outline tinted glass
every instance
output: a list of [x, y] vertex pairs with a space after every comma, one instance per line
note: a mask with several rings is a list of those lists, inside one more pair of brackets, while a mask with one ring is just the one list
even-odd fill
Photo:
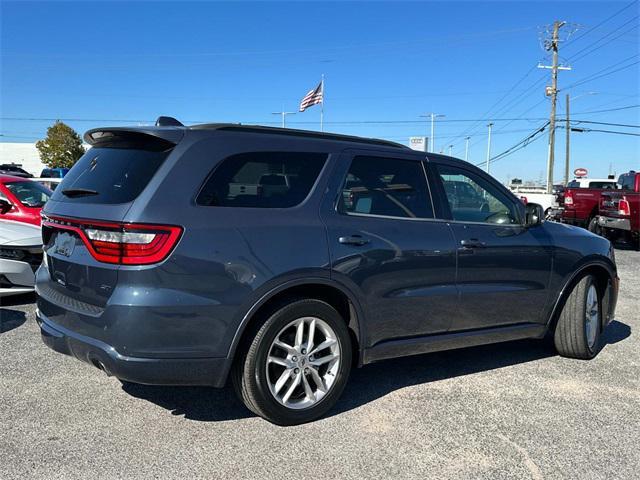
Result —
[[514, 203], [500, 190], [480, 176], [466, 170], [448, 166], [439, 165], [437, 168], [440, 176], [451, 212], [454, 220], [460, 221], [505, 224], [518, 224], [518, 216]]
[[580, 185], [578, 181], [572, 181], [567, 184], [567, 188], [580, 188]]
[[9, 182], [5, 183], [6, 188], [26, 207], [41, 207], [48, 201], [52, 194], [50, 190], [36, 182], [27, 181], [29, 182]]
[[343, 186], [340, 201], [339, 210], [344, 213], [377, 215], [395, 217], [418, 218], [433, 218], [433, 211], [429, 196], [425, 175], [420, 162], [415, 161], [376, 157], [355, 157], [352, 162]]
[[[57, 201], [112, 204], [131, 202], [139, 195], [168, 155], [169, 151], [153, 151], [138, 149], [110, 148], [91, 148], [78, 161], [64, 178], [59, 187], [55, 191], [52, 198]], [[84, 190], [96, 192], [96, 194], [67, 196], [61, 193], [66, 190]]]
[[612, 182], [597, 181], [593, 181], [595, 182], [589, 182], [589, 188], [594, 188], [599, 189], [597, 188], [606, 189], [613, 189], [617, 188], [616, 182], [610, 181]]
[[624, 175], [620, 175], [618, 182], [620, 185], [622, 189], [631, 191], [634, 189], [635, 175], [636, 174], [622, 174]]
[[307, 197], [326, 161], [327, 153], [279, 152], [258, 152], [235, 155], [222, 161], [206, 182], [196, 200], [199, 205], [227, 207], [274, 208], [286, 208], [298, 205]]

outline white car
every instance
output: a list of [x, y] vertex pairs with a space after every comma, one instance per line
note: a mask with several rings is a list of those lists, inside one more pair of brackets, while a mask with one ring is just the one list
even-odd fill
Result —
[[4, 220], [0, 220], [0, 297], [17, 294], [28, 293], [34, 291], [35, 271], [42, 261], [43, 254], [42, 249], [41, 228], [25, 223]]

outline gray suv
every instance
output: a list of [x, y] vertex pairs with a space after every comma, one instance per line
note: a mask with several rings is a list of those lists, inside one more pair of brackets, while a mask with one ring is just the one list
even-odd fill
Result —
[[589, 360], [599, 352], [603, 330], [613, 317], [619, 284], [611, 243], [582, 229], [541, 220], [540, 206], [522, 203], [494, 179], [470, 164], [445, 156], [416, 152], [392, 142], [330, 134], [230, 124], [186, 126], [163, 116], [154, 127], [97, 128], [84, 134], [91, 148], [68, 173], [43, 210], [44, 261], [37, 272], [38, 319], [44, 343], [56, 351], [73, 356], [127, 383], [224, 386], [229, 377], [242, 400], [250, 410], [277, 424], [288, 425], [310, 421], [326, 413], [341, 395], [351, 368], [389, 358], [517, 339], [551, 337], [561, 355]]

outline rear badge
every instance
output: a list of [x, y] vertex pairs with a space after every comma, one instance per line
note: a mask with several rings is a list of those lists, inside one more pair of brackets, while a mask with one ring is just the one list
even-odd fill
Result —
[[67, 233], [63, 232], [57, 234], [54, 244], [54, 252], [63, 256], [70, 257], [74, 250], [75, 244], [75, 238], [71, 235]]

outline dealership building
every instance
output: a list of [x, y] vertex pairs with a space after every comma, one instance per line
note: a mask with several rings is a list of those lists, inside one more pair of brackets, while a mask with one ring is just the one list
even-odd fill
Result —
[[[37, 177], [38, 177], [45, 167], [45, 165], [41, 162], [38, 150], [36, 148], [35, 143], [22, 143], [0, 142], [0, 164], [9, 164], [13, 163], [21, 165], [23, 169]], [[85, 148], [89, 148], [89, 146], [84, 144]]]

